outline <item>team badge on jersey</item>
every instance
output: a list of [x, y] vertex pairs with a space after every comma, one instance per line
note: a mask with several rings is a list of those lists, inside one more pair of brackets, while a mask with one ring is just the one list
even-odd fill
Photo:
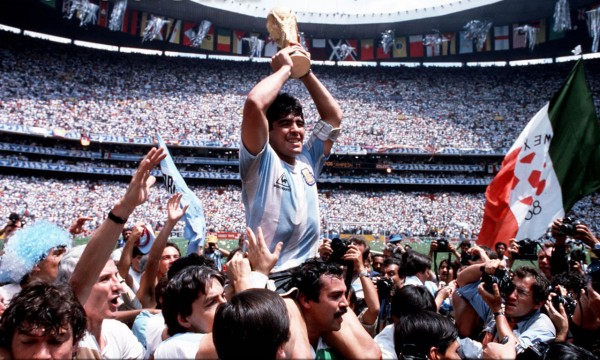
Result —
[[308, 168], [304, 168], [301, 172], [302, 176], [303, 176], [304, 180], [309, 186], [313, 186], [316, 182], [314, 175]]
[[285, 191], [291, 191], [291, 188], [287, 178], [285, 175], [286, 174], [282, 174], [277, 180], [274, 185], [277, 188], [281, 189]]

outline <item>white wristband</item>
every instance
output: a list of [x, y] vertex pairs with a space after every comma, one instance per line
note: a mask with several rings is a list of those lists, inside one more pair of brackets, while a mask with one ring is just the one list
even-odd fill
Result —
[[340, 128], [335, 128], [330, 124], [320, 119], [314, 127], [311, 135], [323, 141], [331, 140], [335, 142], [338, 137], [340, 132]]

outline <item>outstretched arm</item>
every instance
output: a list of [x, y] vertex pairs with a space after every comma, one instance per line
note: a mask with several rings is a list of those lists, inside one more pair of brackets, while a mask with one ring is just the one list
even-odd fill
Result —
[[149, 252], [145, 270], [140, 280], [140, 285], [137, 296], [144, 308], [154, 308], [156, 305], [155, 293], [156, 279], [162, 254], [172, 230], [188, 208], [187, 204], [184, 208], [180, 208], [180, 202], [183, 194], [173, 194], [169, 200], [167, 205], [168, 213], [168, 219], [156, 238]]
[[[326, 122], [334, 128], [338, 128], [340, 127], [343, 114], [341, 109], [338, 103], [324, 85], [322, 84], [314, 73], [310, 72], [305, 76], [301, 78], [301, 79], [311, 96], [322, 120]], [[332, 139], [325, 142], [325, 147], [324, 152], [325, 156], [329, 156], [333, 143]]]
[[289, 53], [293, 47], [283, 49], [273, 56], [271, 65], [274, 71], [272, 74], [261, 81], [252, 89], [248, 95], [244, 106], [241, 133], [242, 143], [249, 152], [254, 155], [258, 154], [262, 149], [268, 140], [269, 129], [266, 114], [267, 109], [275, 99], [283, 86], [290, 76], [293, 64], [291, 59]]
[[[96, 282], [100, 273], [109, 259], [125, 223], [118, 223], [110, 219], [106, 219], [94, 233], [82, 255], [70, 279], [70, 284], [80, 303], [84, 304], [89, 296], [91, 289]], [[125, 194], [114, 206], [111, 211], [114, 217], [126, 220], [133, 212], [136, 207], [144, 203], [148, 198], [150, 189], [156, 180], [149, 172], [158, 165], [166, 156], [163, 149], [152, 148], [144, 158], [133, 176]]]

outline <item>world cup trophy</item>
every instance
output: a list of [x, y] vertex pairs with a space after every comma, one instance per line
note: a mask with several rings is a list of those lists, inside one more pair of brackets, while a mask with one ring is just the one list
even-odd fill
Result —
[[309, 53], [301, 49], [300, 40], [298, 31], [296, 15], [292, 10], [283, 8], [274, 8], [268, 13], [266, 26], [270, 36], [277, 44], [280, 49], [283, 49], [292, 46], [300, 48], [289, 53], [293, 63], [293, 67], [291, 73], [291, 78], [299, 78], [309, 73], [311, 64]]

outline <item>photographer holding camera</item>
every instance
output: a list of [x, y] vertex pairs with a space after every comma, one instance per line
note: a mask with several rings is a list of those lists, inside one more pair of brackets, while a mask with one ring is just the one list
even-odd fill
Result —
[[4, 240], [4, 246], [10, 237], [13, 233], [21, 228], [25, 225], [25, 220], [18, 214], [13, 212], [9, 216], [7, 224], [0, 231], [0, 238]]
[[[539, 312], [548, 297], [549, 281], [540, 271], [532, 267], [524, 266], [517, 269], [511, 278], [509, 272], [502, 261], [496, 259], [486, 261], [482, 264], [474, 264], [464, 269], [458, 276], [457, 280], [461, 288], [461, 294], [471, 305], [486, 324], [482, 345], [484, 346], [491, 341], [514, 344], [517, 354], [539, 343], [553, 341], [556, 336], [556, 329], [548, 316]], [[465, 354], [468, 358], [481, 356], [481, 352], [469, 354]], [[457, 318], [457, 323], [462, 320]]]

